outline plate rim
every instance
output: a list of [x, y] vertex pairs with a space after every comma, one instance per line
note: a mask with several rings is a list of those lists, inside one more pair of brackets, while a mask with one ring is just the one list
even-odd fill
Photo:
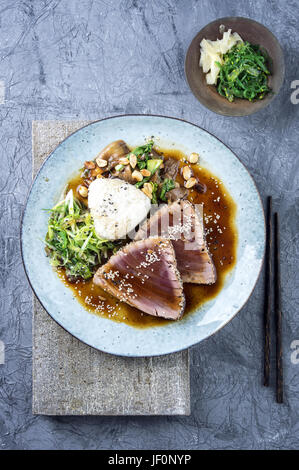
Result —
[[[261, 274], [264, 264], [266, 244], [265, 242], [266, 236], [266, 226], [264, 205], [256, 183], [250, 172], [246, 166], [231, 148], [211, 132], [198, 125], [191, 122], [185, 119], [176, 117], [156, 114], [149, 114], [127, 113], [125, 114], [109, 116], [101, 119], [92, 120], [87, 124], [72, 132], [56, 146], [54, 150], [49, 154], [40, 167], [32, 181], [26, 197], [25, 205], [22, 214], [20, 226], [20, 249], [22, 262], [26, 277], [34, 295], [43, 308], [54, 321], [69, 334], [88, 346], [99, 351], [116, 356], [127, 357], [152, 357], [165, 355], [183, 351], [193, 347], [212, 337], [221, 330], [236, 317], [236, 316], [245, 306], [249, 300], [256, 286]], [[75, 134], [90, 125], [104, 121], [124, 117], [156, 117], [166, 119], [171, 119], [185, 123], [197, 128], [205, 132], [216, 139], [228, 149], [237, 159], [246, 171], [256, 190], [262, 211], [263, 226], [264, 244], [260, 267], [256, 279], [252, 288], [243, 304], [234, 314], [234, 315], [212, 333], [201, 340], [195, 342], [186, 347], [180, 347], [177, 349], [163, 353], [155, 353], [148, 355], [140, 355], [124, 353], [122, 354], [103, 350], [83, 340], [76, 335], [72, 333], [57, 320], [52, 315], [45, 307], [42, 301], [37, 294], [33, 286], [28, 273], [23, 252], [23, 238], [24, 220], [26, 213], [29, 198], [34, 188], [35, 183], [45, 164], [53, 155], [57, 148]]]

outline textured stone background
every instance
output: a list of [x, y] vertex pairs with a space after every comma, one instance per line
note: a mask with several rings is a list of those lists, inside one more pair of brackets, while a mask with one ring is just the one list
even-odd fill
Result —
[[[298, 228], [299, 168], [298, 149], [299, 127], [298, 115], [299, 107], [290, 103], [291, 81], [299, 78], [298, 51], [299, 34], [298, 30], [299, 6], [298, 1], [164, 0], [134, 1], [50, 0], [20, 1], [0, 0], [0, 78], [5, 84], [5, 103], [0, 105], [1, 135], [0, 179], [1, 191], [0, 234], [0, 279], [1, 297], [0, 338], [6, 345], [6, 363], [0, 366], [0, 444], [2, 449], [62, 449], [66, 448], [155, 449], [299, 448], [299, 365], [291, 362], [291, 341], [299, 340], [298, 311]], [[254, 176], [263, 198], [271, 193], [282, 220], [282, 262], [284, 329], [285, 405], [275, 404], [273, 388], [266, 389], [261, 386], [263, 278], [261, 278], [249, 302], [236, 318], [219, 333], [191, 350], [192, 412], [191, 417], [55, 418], [31, 416], [31, 292], [22, 268], [19, 245], [19, 224], [31, 178], [31, 123], [33, 119], [94, 119], [121, 113], [156, 113], [185, 118], [216, 134], [238, 154]], [[190, 92], [185, 82], [183, 69], [184, 55], [191, 39], [202, 26], [215, 18], [229, 15], [242, 15], [254, 18], [269, 27], [280, 40], [285, 52], [287, 74], [282, 92], [266, 110], [247, 118], [228, 118], [215, 115], [201, 107]]]

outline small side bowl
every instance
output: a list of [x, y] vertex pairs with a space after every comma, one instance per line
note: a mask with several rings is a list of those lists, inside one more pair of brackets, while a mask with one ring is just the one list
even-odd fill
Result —
[[[281, 46], [276, 38], [266, 27], [259, 23], [248, 18], [238, 17], [226, 17], [215, 20], [206, 26], [195, 36], [190, 45], [187, 52], [185, 62], [185, 73], [187, 81], [191, 90], [197, 99], [206, 107], [215, 113], [227, 116], [244, 116], [252, 114], [266, 107], [275, 97], [278, 93], [283, 83], [285, 70], [283, 52]], [[224, 97], [218, 94], [215, 86], [211, 85], [207, 85], [205, 74], [199, 65], [200, 55], [200, 44], [203, 38], [212, 40], [221, 39], [222, 35], [219, 30], [221, 25], [225, 25], [225, 30], [230, 29], [234, 32], [239, 33], [243, 40], [251, 43], [260, 45], [268, 54], [270, 61], [268, 65], [271, 73], [269, 80], [269, 86], [272, 91], [267, 94], [264, 99], [250, 102], [244, 99], [236, 99], [231, 103]]]

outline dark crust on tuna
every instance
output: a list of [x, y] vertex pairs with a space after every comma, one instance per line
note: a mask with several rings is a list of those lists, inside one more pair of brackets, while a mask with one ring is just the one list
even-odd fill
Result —
[[[217, 272], [208, 249], [204, 231], [203, 221], [200, 221], [194, 209], [194, 206], [188, 201], [177, 201], [170, 205], [164, 205], [157, 210], [154, 215], [143, 224], [135, 236], [135, 240], [143, 239], [149, 236], [161, 236], [165, 238], [170, 238], [167, 233], [162, 235], [158, 221], [170, 213], [177, 211], [187, 210], [192, 214], [194, 222], [197, 228], [196, 233], [201, 235], [197, 238], [198, 244], [197, 257], [194, 257], [195, 251], [188, 257], [188, 251], [183, 251], [182, 245], [186, 240], [183, 235], [179, 236], [176, 240], [171, 238], [175, 251], [177, 259], [177, 265], [180, 272], [183, 282], [205, 284], [209, 285], [215, 283], [217, 279]], [[202, 271], [198, 269], [199, 265], [200, 260], [204, 269]], [[156, 231], [150, 234], [150, 227]], [[205, 273], [207, 277], [204, 277]]]
[[[98, 269], [94, 276], [93, 282], [120, 300], [148, 314], [174, 320], [178, 320], [183, 315], [185, 307], [185, 297], [183, 291], [183, 285], [180, 274], [177, 268], [174, 249], [170, 241], [160, 237], [151, 237], [144, 240], [134, 241], [130, 243], [113, 255], [106, 264]], [[149, 263], [148, 255], [153, 260]]]

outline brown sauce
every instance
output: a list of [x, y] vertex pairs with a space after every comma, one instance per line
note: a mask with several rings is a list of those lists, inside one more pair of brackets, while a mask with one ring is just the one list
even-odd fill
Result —
[[[208, 300], [215, 298], [222, 288], [226, 275], [233, 267], [236, 261], [237, 235], [235, 224], [236, 205], [220, 180], [206, 169], [201, 167], [199, 161], [199, 165], [191, 165], [194, 173], [201, 183], [207, 184], [207, 193], [200, 194], [194, 190], [190, 192], [189, 199], [194, 204], [204, 203], [204, 210], [205, 228], [207, 232], [206, 238], [217, 272], [217, 282], [212, 285], [206, 285], [184, 284], [184, 290], [186, 298], [186, 307], [183, 319]], [[70, 288], [77, 299], [87, 310], [100, 316], [140, 328], [165, 325], [170, 321], [147, 315], [132, 307], [119, 301], [105, 292], [99, 287], [94, 285], [92, 279], [85, 281], [77, 281], [74, 285], [68, 281], [62, 269], [57, 273], [62, 281]], [[159, 149], [165, 158], [171, 157], [179, 160], [182, 168], [186, 157], [182, 152], [172, 149]], [[83, 180], [79, 174], [68, 182], [68, 189], [72, 189], [78, 198], [77, 188]], [[177, 180], [182, 184], [182, 178], [179, 174]]]

